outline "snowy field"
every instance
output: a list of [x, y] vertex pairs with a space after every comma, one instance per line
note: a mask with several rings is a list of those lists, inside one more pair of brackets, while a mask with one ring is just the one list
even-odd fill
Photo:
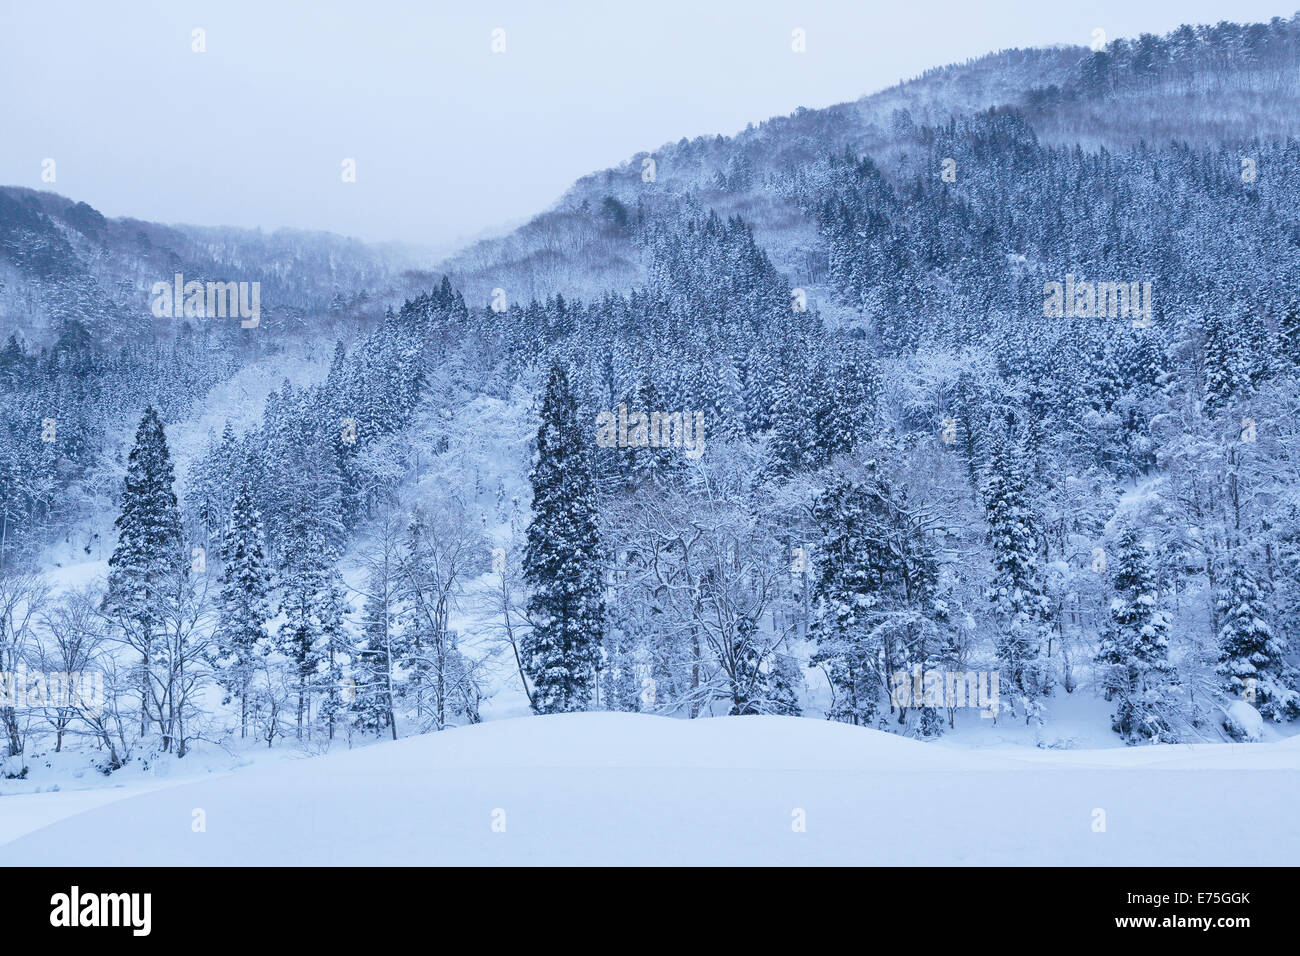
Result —
[[1078, 750], [949, 747], [813, 719], [754, 717], [688, 721], [618, 713], [592, 713], [504, 720], [319, 756], [274, 761], [190, 781], [155, 781], [113, 791], [36, 793], [0, 798], [0, 865], [874, 864], [1283, 865], [1300, 859], [1300, 738], [1253, 745], [1208, 744]]

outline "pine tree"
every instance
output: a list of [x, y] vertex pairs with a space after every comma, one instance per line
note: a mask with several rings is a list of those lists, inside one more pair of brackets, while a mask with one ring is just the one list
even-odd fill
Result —
[[786, 365], [778, 374], [773, 393], [772, 430], [769, 448], [769, 461], [765, 467], [765, 475], [785, 477], [793, 474], [806, 464], [816, 462], [819, 453], [812, 414], [815, 410], [806, 399], [802, 384], [807, 376], [806, 370]]
[[1040, 714], [1037, 698], [1046, 691], [1046, 683], [1039, 658], [1048, 606], [1043, 588], [1036, 517], [1033, 512], [1023, 465], [1025, 458], [1023, 446], [1007, 433], [994, 442], [984, 493], [995, 575], [990, 593], [999, 630], [994, 644], [1007, 684], [1018, 691], [1028, 720]]
[[836, 698], [827, 715], [831, 719], [861, 725], [871, 725], [877, 717], [881, 679], [879, 660], [882, 648], [874, 637], [869, 615], [880, 602], [879, 585], [881, 555], [875, 541], [872, 496], [866, 488], [839, 477], [820, 496], [812, 512], [821, 536], [816, 550], [818, 571], [813, 593], [817, 611], [811, 629], [817, 649], [811, 663], [826, 667]]
[[[925, 665], [926, 669], [956, 674], [962, 671], [966, 653], [959, 631], [951, 625], [951, 613], [946, 601], [940, 599], [936, 603], [935, 612], [936, 620], [944, 627], [943, 636], [931, 658]], [[955, 727], [955, 700], [947, 700], [947, 690], [945, 684], [945, 708], [947, 712], [949, 729]], [[940, 736], [943, 727], [930, 725], [928, 713], [923, 719], [922, 733], [927, 736]]]
[[435, 575], [429, 565], [426, 542], [429, 533], [424, 513], [417, 511], [412, 517], [398, 561], [398, 580], [394, 597], [403, 606], [398, 623], [402, 631], [398, 662], [404, 675], [403, 697], [414, 699], [417, 720], [422, 720], [427, 710], [433, 712], [435, 729], [443, 729], [437, 708], [444, 705], [444, 695], [439, 693], [438, 664], [440, 657], [440, 629], [445, 626], [439, 614], [446, 614], [441, 602], [431, 602], [425, 594], [436, 593]]
[[191, 474], [188, 499], [210, 539], [222, 533], [229, 519], [233, 490], [238, 487], [238, 475], [236, 469], [241, 460], [237, 451], [238, 443], [231, 423], [226, 421], [219, 443], [210, 444], [205, 455]]
[[142, 654], [141, 711], [141, 736], [147, 733], [151, 654], [161, 620], [162, 594], [168, 577], [185, 571], [187, 564], [183, 548], [181, 519], [177, 499], [173, 489], [174, 476], [162, 423], [153, 407], [149, 405], [139, 425], [127, 467], [121, 513], [115, 522], [119, 540], [111, 557], [104, 606], [128, 632], [130, 642]]
[[266, 636], [265, 623], [271, 616], [269, 603], [270, 573], [265, 557], [261, 517], [253, 501], [250, 487], [244, 483], [237, 494], [223, 540], [219, 623], [215, 633], [216, 649], [214, 664], [220, 685], [227, 691], [227, 699], [238, 696], [241, 706], [241, 738], [247, 735], [248, 691]]
[[315, 597], [318, 589], [312, 567], [295, 562], [281, 570], [281, 611], [285, 618], [277, 632], [278, 648], [293, 668], [292, 681], [297, 696], [296, 731], [297, 739], [302, 739], [306, 720], [309, 714], [313, 679], [318, 662], [318, 626], [314, 617]]
[[712, 409], [707, 416], [710, 442], [715, 441], [732, 443], [742, 439], [745, 431], [745, 407], [740, 373], [733, 357], [724, 355], [711, 372], [713, 387]]
[[294, 667], [293, 681], [297, 692], [297, 733], [300, 739], [310, 717], [312, 698], [323, 695], [319, 716], [325, 720], [332, 740], [336, 718], [345, 701], [342, 669], [348, 658], [349, 644], [345, 627], [345, 602], [332, 549], [324, 541], [318, 528], [307, 527], [289, 541], [281, 573], [281, 610], [285, 618], [278, 631], [278, 647]]
[[765, 649], [758, 640], [759, 624], [748, 616], [738, 620], [734, 633], [733, 662], [730, 682], [732, 699], [729, 714], [733, 716], [743, 715], [776, 714], [787, 716], [798, 716], [800, 712], [796, 689], [799, 675], [791, 670], [789, 658], [778, 654], [774, 649]]
[[767, 431], [772, 427], [773, 419], [772, 411], [777, 399], [775, 392], [777, 361], [771, 349], [755, 346], [750, 352], [743, 367], [744, 376], [742, 381], [745, 425], [746, 434], [754, 435]]
[[528, 528], [523, 578], [532, 591], [527, 608], [534, 626], [521, 642], [525, 668], [534, 685], [533, 708], [541, 714], [585, 709], [594, 688], [604, 621], [601, 551], [590, 462], [594, 432], [581, 424], [566, 370], [557, 364], [549, 374], [541, 409], [542, 421], [537, 434], [537, 462], [531, 474], [534, 516]]
[[1253, 392], [1273, 376], [1280, 363], [1279, 342], [1263, 315], [1253, 308], [1241, 316], [1237, 324], [1238, 357], [1246, 386]]
[[826, 408], [819, 418], [819, 444], [827, 458], [850, 451], [870, 432], [875, 415], [880, 386], [879, 378], [870, 359], [860, 352], [850, 352], [837, 364], [832, 387], [823, 391]]
[[1216, 415], [1249, 389], [1249, 374], [1244, 367], [1241, 344], [1236, 330], [1217, 314], [1204, 322], [1204, 348], [1203, 369], [1205, 385], [1204, 407], [1207, 414]]
[[[619, 450], [628, 461], [630, 472], [635, 482], [662, 487], [677, 481], [684, 469], [684, 459], [682, 450], [671, 446], [651, 447], [641, 447], [632, 444], [631, 435], [628, 448]], [[659, 393], [651, 379], [647, 375], [641, 382], [629, 407], [629, 416], [636, 411], [646, 416], [646, 424], [649, 429], [652, 414], [667, 411]], [[656, 438], [652, 431], [651, 440], [658, 443], [662, 435]], [[688, 407], [683, 413], [684, 417], [693, 413]], [[711, 421], [713, 416], [706, 416]]]
[[800, 691], [803, 685], [803, 677], [798, 659], [790, 654], [774, 651], [770, 658], [770, 667], [766, 678], [768, 693], [767, 713], [785, 716], [802, 716], [802, 709], [799, 701]]
[[1129, 527], [1123, 531], [1118, 540], [1109, 624], [1103, 634], [1097, 659], [1102, 668], [1101, 682], [1107, 699], [1115, 702], [1116, 708], [1112, 716], [1112, 728], [1129, 742], [1168, 742], [1172, 741], [1170, 687], [1175, 676], [1168, 659], [1169, 623], [1167, 616], [1157, 608], [1158, 594], [1148, 554], [1137, 531]]
[[317, 666], [315, 682], [321, 697], [320, 716], [326, 723], [328, 738], [333, 740], [337, 724], [344, 718], [344, 712], [356, 699], [355, 681], [345, 678], [355, 655], [355, 646], [347, 624], [347, 603], [342, 580], [332, 562], [326, 573], [318, 600], [321, 641], [319, 645], [321, 656]]
[[1280, 356], [1284, 363], [1289, 366], [1292, 371], [1300, 364], [1300, 304], [1291, 303], [1287, 308], [1280, 322], [1279, 337]]
[[1227, 693], [1254, 705], [1263, 716], [1278, 722], [1300, 715], [1300, 695], [1295, 688], [1295, 674], [1286, 661], [1286, 640], [1272, 632], [1261, 584], [1245, 561], [1234, 561], [1217, 595], [1218, 616], [1220, 621], [1220, 659], [1217, 669]]
[[362, 623], [362, 638], [357, 650], [357, 694], [351, 708], [357, 727], [380, 734], [385, 727], [389, 728], [393, 739], [398, 739], [394, 709], [394, 666], [402, 650], [395, 609], [396, 568], [387, 561], [387, 554], [372, 566], [369, 573]]

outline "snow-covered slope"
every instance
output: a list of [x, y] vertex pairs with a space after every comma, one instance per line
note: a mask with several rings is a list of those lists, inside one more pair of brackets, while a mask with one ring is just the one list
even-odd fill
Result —
[[76, 814], [0, 847], [0, 865], [661, 864], [1280, 864], [1294, 862], [1300, 843], [1300, 821], [1292, 811], [1300, 786], [1300, 741], [1243, 746], [1164, 746], [1106, 751], [962, 751], [922, 744], [874, 731], [808, 719], [762, 717], [683, 721], [628, 714], [593, 713], [506, 720], [309, 759], [285, 762], [142, 794]]

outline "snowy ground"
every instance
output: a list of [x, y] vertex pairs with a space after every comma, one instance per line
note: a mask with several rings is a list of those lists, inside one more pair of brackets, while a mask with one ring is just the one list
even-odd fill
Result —
[[1293, 864], [1300, 856], [1300, 738], [1254, 745], [1217, 744], [1076, 750], [989, 747], [977, 750], [919, 743], [888, 734], [811, 719], [756, 717], [687, 721], [627, 714], [593, 713], [510, 719], [310, 758], [281, 760], [134, 793], [91, 808], [85, 796], [64, 792], [0, 798], [0, 820], [26, 819], [28, 829], [65, 812], [73, 814], [8, 842], [0, 830], [0, 865], [218, 864], [1087, 864]]

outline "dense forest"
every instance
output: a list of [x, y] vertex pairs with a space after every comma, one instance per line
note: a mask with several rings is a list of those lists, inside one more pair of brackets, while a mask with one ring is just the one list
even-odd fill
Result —
[[[434, 275], [342, 239], [197, 230], [105, 219], [87, 205], [18, 189], [0, 189], [0, 502], [0, 673], [98, 675], [102, 700], [27, 687], [25, 706], [2, 706], [8, 775], [22, 775], [33, 754], [80, 746], [106, 771], [212, 740], [321, 743], [403, 736], [482, 720], [493, 701], [515, 695], [538, 714], [610, 708], [675, 716], [801, 714], [932, 739], [984, 718], [951, 695], [952, 675], [997, 687], [993, 721], [1051, 727], [1054, 705], [1073, 694], [1102, 700], [1117, 743], [1253, 739], [1300, 716], [1300, 291], [1300, 142], [1279, 132], [1300, 48], [1300, 20], [1180, 30], [1090, 51], [1017, 51], [1020, 91], [1007, 101], [906, 106], [907, 84], [868, 100], [772, 121], [736, 137], [684, 141], [579, 183], [556, 207], [510, 237], [466, 251]], [[261, 282], [267, 318], [253, 329], [224, 318], [157, 320], [147, 309], [151, 285], [185, 278]], [[221, 415], [220, 388], [252, 377], [273, 382], [252, 415], [236, 409], [181, 461], [173, 444]], [[1279, 103], [1254, 133], [1215, 126], [1218, 106], [1276, 82]], [[965, 90], [988, 65], [976, 60], [913, 81]], [[1134, 136], [1134, 117], [1156, 117], [1186, 135]], [[1107, 102], [1129, 118], [1107, 126]], [[92, 573], [68, 575], [71, 554]]]

